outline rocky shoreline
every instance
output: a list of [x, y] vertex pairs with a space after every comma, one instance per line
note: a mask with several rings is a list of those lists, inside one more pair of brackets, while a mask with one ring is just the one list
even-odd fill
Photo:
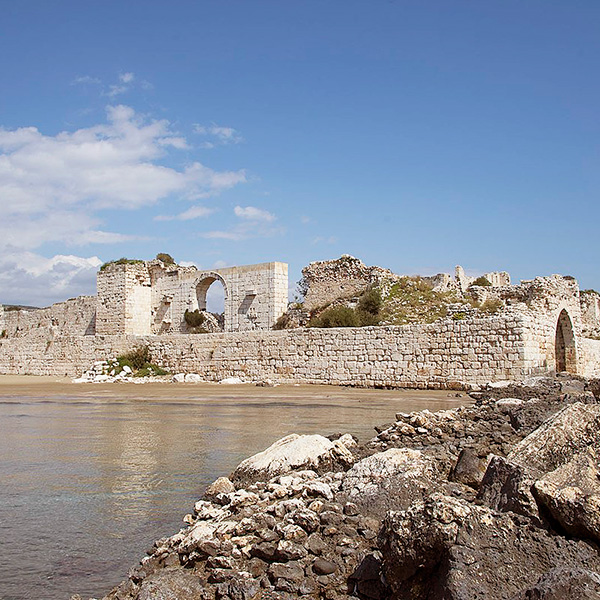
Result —
[[561, 375], [472, 391], [474, 406], [433, 412], [399, 413], [394, 421], [377, 429], [378, 435], [361, 446], [348, 434], [331, 437], [290, 435], [240, 464], [229, 478], [217, 479], [185, 519], [187, 526], [170, 538], [158, 540], [124, 581], [103, 600], [234, 600], [312, 598], [339, 600], [348, 598], [416, 600], [535, 599], [553, 600], [600, 598], [600, 382]]

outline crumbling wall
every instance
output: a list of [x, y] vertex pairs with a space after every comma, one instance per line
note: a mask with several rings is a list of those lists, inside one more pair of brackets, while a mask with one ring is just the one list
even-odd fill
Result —
[[31, 339], [42, 338], [46, 340], [48, 334], [53, 338], [58, 336], [71, 335], [95, 335], [96, 296], [82, 296], [59, 303], [46, 308], [30, 310], [4, 310], [3, 323], [0, 328], [0, 332], [4, 330], [6, 338], [24, 338]]
[[600, 337], [600, 293], [593, 290], [587, 290], [580, 293], [582, 332], [584, 336]]
[[395, 280], [399, 277], [388, 270], [376, 266], [368, 267], [360, 260], [349, 255], [344, 255], [336, 260], [312, 262], [302, 270], [303, 281], [302, 285], [305, 287], [304, 308], [309, 311], [322, 307], [340, 298], [359, 296], [372, 285], [378, 285], [385, 280]]
[[142, 335], [150, 333], [151, 297], [151, 282], [147, 264], [141, 262], [125, 264], [109, 264], [103, 269], [98, 272], [97, 281], [98, 304], [97, 308], [96, 329], [98, 334], [105, 335], [125, 334]]

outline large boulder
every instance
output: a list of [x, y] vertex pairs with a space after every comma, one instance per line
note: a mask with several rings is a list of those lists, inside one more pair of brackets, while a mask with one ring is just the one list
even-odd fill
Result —
[[600, 574], [581, 568], [567, 568], [558, 566], [542, 576], [538, 582], [531, 588], [522, 592], [515, 596], [510, 600], [598, 600], [600, 596]]
[[[547, 504], [551, 514], [555, 511], [575, 511], [583, 518], [583, 498], [587, 493], [592, 494], [593, 477], [586, 476], [580, 461], [546, 480], [547, 475], [568, 464], [577, 456], [600, 444], [600, 405], [589, 405], [577, 402], [560, 410], [515, 446], [506, 458], [493, 457], [485, 473], [478, 495], [479, 499], [494, 510], [511, 511], [539, 520], [539, 503]], [[576, 484], [574, 477], [584, 477], [588, 481], [582, 486], [587, 492], [580, 490], [576, 499], [569, 487]], [[583, 524], [579, 523], [566, 530], [579, 535], [586, 531], [586, 537], [594, 537]], [[592, 519], [594, 500], [586, 504], [587, 520]], [[575, 516], [565, 516], [566, 521], [576, 523]], [[547, 481], [537, 485], [538, 479]], [[534, 498], [534, 483], [537, 491]], [[554, 519], [561, 521], [555, 514]], [[559, 494], [560, 489], [567, 490]]]
[[577, 455], [567, 463], [534, 483], [533, 488], [533, 493], [538, 500], [548, 511], [564, 530], [578, 537], [592, 539], [600, 543], [600, 456], [596, 448], [590, 447], [585, 451]]
[[543, 474], [552, 471], [566, 463], [575, 455], [583, 451], [589, 446], [600, 446], [600, 405], [586, 404], [576, 402], [561, 410], [547, 420], [543, 424], [517, 444], [508, 456], [508, 460], [523, 466], [533, 473]]
[[323, 471], [334, 468], [337, 464], [346, 468], [354, 462], [354, 457], [350, 449], [355, 443], [354, 439], [347, 434], [334, 441], [320, 435], [305, 435], [291, 434], [277, 441], [265, 450], [241, 462], [229, 478], [235, 483], [244, 484], [259, 481], [267, 481], [272, 478], [296, 470], [312, 469], [319, 471]]
[[538, 506], [531, 489], [535, 481], [529, 473], [527, 469], [502, 457], [494, 456], [490, 461], [479, 490], [478, 499], [492, 509], [505, 512], [510, 511], [538, 520], [539, 515]]
[[600, 568], [600, 559], [596, 549], [583, 542], [550, 535], [542, 528], [528, 527], [526, 519], [509, 513], [497, 513], [487, 508], [436, 493], [424, 501], [417, 502], [406, 511], [389, 513], [384, 520], [379, 536], [379, 546], [382, 553], [385, 577], [396, 600], [471, 600], [489, 598], [509, 600], [524, 591], [533, 588], [543, 575], [558, 565], [568, 568], [584, 568], [596, 573]]
[[166, 569], [157, 572], [146, 578], [142, 583], [138, 594], [135, 600], [195, 600], [208, 599], [205, 588], [205, 582], [192, 574], [183, 570], [177, 569]]
[[356, 463], [344, 476], [340, 491], [342, 498], [357, 505], [362, 512], [381, 517], [389, 510], [405, 510], [416, 500], [431, 492], [439, 475], [432, 459], [417, 450], [392, 448], [383, 452], [372, 455]]

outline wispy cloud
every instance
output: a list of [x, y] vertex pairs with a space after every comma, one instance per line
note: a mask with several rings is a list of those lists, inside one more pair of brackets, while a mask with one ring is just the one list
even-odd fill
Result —
[[71, 83], [71, 85], [101, 85], [102, 81], [98, 78], [87, 75], [81, 76], [74, 79]]
[[317, 236], [312, 239], [311, 242], [312, 245], [322, 244], [326, 244], [330, 245], [334, 244], [338, 241], [338, 237], [332, 236], [327, 237]]
[[265, 210], [250, 206], [245, 207], [237, 206], [233, 209], [236, 216], [242, 219], [253, 221], [260, 221], [271, 222], [276, 219], [275, 215]]
[[284, 228], [273, 224], [276, 220], [276, 216], [265, 210], [250, 206], [245, 207], [237, 206], [234, 209], [234, 215], [242, 221], [228, 230], [215, 230], [207, 232], [201, 234], [202, 237], [209, 239], [220, 239], [234, 241], [240, 241], [256, 237], [270, 237], [284, 233]]
[[235, 128], [219, 126], [213, 123], [209, 126], [205, 126], [198, 124], [194, 124], [194, 133], [211, 138], [200, 145], [205, 148], [212, 148], [218, 145], [238, 144], [244, 141], [242, 136]]
[[206, 217], [214, 213], [215, 209], [202, 206], [193, 206], [183, 212], [176, 215], [159, 215], [153, 218], [156, 221], [171, 221], [175, 220], [186, 221]]

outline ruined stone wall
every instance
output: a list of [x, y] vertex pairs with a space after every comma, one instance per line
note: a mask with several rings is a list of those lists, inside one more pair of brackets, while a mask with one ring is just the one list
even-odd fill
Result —
[[600, 336], [600, 293], [590, 290], [588, 291], [582, 291], [580, 295], [581, 307], [582, 329], [584, 335]]
[[582, 338], [579, 345], [580, 355], [580, 369], [578, 374], [587, 377], [600, 377], [600, 340]]
[[[270, 379], [281, 382], [424, 388], [447, 388], [462, 383], [480, 384], [505, 379], [517, 380], [551, 371], [555, 366], [554, 348], [548, 341], [554, 333], [555, 322], [551, 319], [541, 321], [517, 308], [509, 308], [505, 313], [461, 321], [446, 320], [427, 325], [326, 329], [313, 328], [282, 331], [259, 331], [198, 335], [171, 334], [151, 336], [54, 336], [47, 327], [27, 335], [0, 340], [0, 373], [65, 374], [75, 376], [87, 369], [96, 360], [117, 355], [140, 344], [149, 344], [155, 361], [173, 372], [195, 372], [215, 382], [230, 375], [251, 381]], [[588, 376], [600, 376], [600, 341], [580, 339], [577, 343], [578, 373]]]
[[98, 272], [97, 279], [97, 288], [98, 300], [96, 329], [97, 333], [105, 335], [124, 334], [141, 335], [150, 333], [151, 297], [151, 281], [146, 263], [135, 263], [133, 264], [109, 264], [105, 269]]
[[4, 311], [3, 325], [1, 326], [0, 331], [5, 331], [6, 338], [47, 339], [49, 334], [53, 338], [68, 335], [94, 335], [95, 329], [96, 297], [90, 296], [82, 296], [59, 303], [46, 308], [31, 310], [16, 310]]
[[371, 386], [418, 387], [452, 387], [457, 382], [483, 383], [491, 380], [518, 379], [542, 372], [539, 365], [527, 364], [526, 347], [522, 340], [523, 322], [518, 313], [459, 322], [450, 320], [429, 325], [330, 329], [302, 329], [287, 331], [258, 331], [202, 335], [114, 336], [66, 337], [53, 340], [49, 345], [42, 337], [31, 341], [25, 338], [0, 340], [0, 372], [77, 375], [89, 367], [94, 360], [118, 354], [139, 344], [149, 344], [155, 361], [174, 371], [196, 372], [211, 380], [218, 380], [228, 376], [238, 376], [247, 380], [272, 379], [276, 381]]
[[218, 280], [223, 285], [225, 293], [225, 327], [227, 331], [242, 331], [271, 328], [288, 307], [288, 267], [286, 263], [275, 262], [205, 271], [200, 271], [193, 267], [183, 267], [176, 265], [165, 265], [158, 260], [147, 263], [121, 264], [111, 264], [98, 273], [97, 281], [98, 293], [98, 305], [97, 332], [103, 335], [143, 335], [188, 332], [184, 318], [185, 310], [206, 310], [206, 293], [211, 284]]
[[359, 296], [372, 285], [379, 284], [382, 280], [398, 279], [397, 275], [386, 269], [374, 266], [368, 267], [358, 259], [349, 255], [343, 255], [339, 260], [321, 261], [312, 262], [302, 270], [304, 290], [304, 308], [309, 311], [322, 307], [340, 298]]

